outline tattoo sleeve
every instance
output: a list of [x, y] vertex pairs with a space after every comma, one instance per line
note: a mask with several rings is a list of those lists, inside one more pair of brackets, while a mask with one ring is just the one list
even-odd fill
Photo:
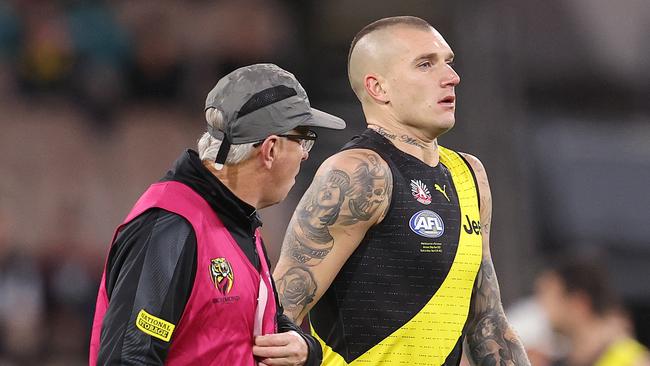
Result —
[[483, 366], [529, 366], [530, 364], [525, 352], [524, 348], [519, 339], [507, 322], [501, 303], [498, 284], [492, 261], [488, 259], [482, 262], [474, 290], [467, 335], [468, 355], [472, 364]]
[[312, 185], [299, 205], [285, 237], [283, 248], [283, 252], [298, 263], [308, 266], [314, 266], [321, 262], [330, 252], [334, 244], [334, 239], [330, 232], [330, 227], [336, 223], [346, 226], [371, 219], [379, 207], [387, 198], [387, 192], [390, 192], [389, 183], [390, 176], [386, 169], [375, 155], [367, 154], [364, 159], [357, 159], [353, 172], [349, 174], [342, 170], [335, 169], [316, 177]]
[[332, 170], [323, 176], [316, 176], [314, 182], [299, 205], [289, 226], [283, 245], [283, 252], [296, 262], [308, 266], [313, 266], [321, 262], [331, 251], [334, 240], [328, 228], [337, 221], [344, 202], [350, 191], [351, 179], [348, 173], [341, 170]]
[[[369, 222], [383, 212], [379, 212], [389, 198], [391, 191], [392, 178], [386, 164], [375, 154], [360, 154], [348, 157], [345, 169], [332, 169], [316, 175], [312, 184], [298, 205], [286, 232], [282, 248], [280, 262], [286, 271], [277, 278], [278, 295], [287, 315], [295, 321], [313, 302], [318, 289], [318, 266], [330, 253], [337, 240], [330, 230], [337, 226], [337, 234], [345, 231], [359, 233], [363, 229], [352, 226], [361, 222]], [[345, 235], [348, 242], [351, 236]]]

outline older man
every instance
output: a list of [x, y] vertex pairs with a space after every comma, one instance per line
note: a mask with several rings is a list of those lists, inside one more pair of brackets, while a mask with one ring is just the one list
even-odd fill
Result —
[[261, 224], [256, 210], [281, 202], [294, 183], [302, 161], [306, 159], [316, 137], [311, 127], [342, 129], [346, 125], [341, 119], [311, 108], [306, 93], [293, 75], [272, 64], [259, 64], [241, 68], [222, 78], [208, 95], [206, 103], [207, 132], [198, 141], [198, 152], [186, 150], [163, 179], [148, 188], [116, 231], [107, 261], [98, 296], [90, 350], [90, 364], [255, 365], [259, 362], [270, 365], [320, 365], [321, 351], [317, 342], [294, 325], [282, 314], [269, 271], [269, 264], [258, 228]]

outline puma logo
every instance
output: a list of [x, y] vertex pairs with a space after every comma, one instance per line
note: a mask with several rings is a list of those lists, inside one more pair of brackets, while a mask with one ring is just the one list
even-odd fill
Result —
[[442, 189], [436, 182], [434, 185], [435, 190], [438, 191], [444, 195], [448, 202], [450, 202], [450, 200], [448, 196], [445, 191], [446, 189], [446, 185], [443, 185]]

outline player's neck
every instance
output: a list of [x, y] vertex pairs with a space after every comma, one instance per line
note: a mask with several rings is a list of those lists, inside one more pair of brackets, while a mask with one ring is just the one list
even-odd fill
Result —
[[368, 127], [389, 140], [400, 150], [417, 158], [426, 164], [432, 166], [436, 166], [439, 161], [439, 152], [437, 139], [429, 140], [410, 131], [402, 126], [396, 124], [392, 125], [386, 124], [381, 124], [368, 120]]

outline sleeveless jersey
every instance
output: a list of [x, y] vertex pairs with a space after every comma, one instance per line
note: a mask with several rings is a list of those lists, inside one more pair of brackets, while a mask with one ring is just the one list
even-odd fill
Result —
[[[152, 308], [134, 309], [131, 319], [140, 331], [171, 344], [165, 365], [257, 365], [252, 353], [254, 335], [276, 333], [276, 307], [274, 291], [266, 258], [261, 258], [261, 273], [254, 267], [206, 201], [189, 187], [179, 182], [169, 181], [151, 185], [138, 201], [121, 226], [125, 225], [143, 212], [154, 206], [183, 216], [192, 226], [196, 234], [197, 246], [197, 265], [194, 285], [182, 316], [177, 325], [156, 316], [158, 309]], [[101, 335], [102, 320], [109, 304], [105, 283], [104, 272], [99, 291], [91, 339], [90, 364], [96, 364]], [[256, 236], [257, 253], [264, 254], [258, 230]]]
[[392, 171], [393, 187], [390, 206], [384, 219], [368, 231], [358, 247], [343, 266], [331, 285], [309, 314], [312, 333], [320, 341], [324, 352], [323, 365], [457, 365], [460, 360], [464, 326], [468, 317], [471, 294], [482, 256], [482, 244], [480, 231], [478, 193], [473, 172], [465, 160], [456, 152], [440, 147], [440, 164], [432, 167], [396, 148], [393, 144], [369, 128], [342, 149], [369, 149], [380, 155]]

